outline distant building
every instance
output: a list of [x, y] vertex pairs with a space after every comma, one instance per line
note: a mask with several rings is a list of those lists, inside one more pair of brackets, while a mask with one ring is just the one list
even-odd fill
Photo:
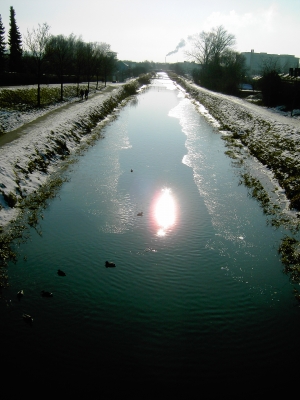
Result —
[[261, 74], [262, 70], [267, 67], [271, 67], [277, 69], [279, 73], [284, 73], [288, 75], [290, 68], [297, 68], [300, 66], [299, 59], [292, 55], [287, 55], [283, 54], [283, 55], [263, 53], [255, 53], [253, 49], [251, 52], [242, 52], [241, 54], [245, 56], [246, 62], [246, 66], [247, 70], [250, 75], [257, 75]]

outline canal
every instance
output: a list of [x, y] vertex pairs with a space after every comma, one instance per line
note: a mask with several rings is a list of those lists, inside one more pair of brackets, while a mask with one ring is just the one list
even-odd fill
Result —
[[[176, 384], [215, 383], [234, 385], [242, 380], [250, 385], [270, 375], [276, 380], [299, 353], [299, 308], [293, 296], [293, 287], [283, 270], [277, 250], [285, 231], [267, 225], [266, 218], [259, 205], [240, 184], [239, 169], [225, 153], [226, 149], [220, 133], [199, 114], [194, 104], [162, 73], [152, 84], [116, 113], [116, 118], [103, 129], [104, 138], [88, 149], [66, 173], [68, 180], [45, 210], [37, 230], [32, 229], [29, 240], [18, 246], [18, 261], [8, 267], [10, 285], [0, 305], [3, 353], [6, 369], [16, 366], [21, 357], [23, 366], [17, 371], [22, 376], [54, 379], [59, 376], [76, 380], [79, 376], [94, 386], [107, 381]], [[23, 312], [33, 316], [33, 324], [27, 324], [22, 318]], [[41, 297], [41, 290], [53, 292], [53, 298]], [[105, 261], [115, 262], [116, 268], [105, 268]], [[15, 293], [24, 289], [24, 296], [19, 300]], [[67, 276], [58, 276], [57, 269], [63, 270]]]

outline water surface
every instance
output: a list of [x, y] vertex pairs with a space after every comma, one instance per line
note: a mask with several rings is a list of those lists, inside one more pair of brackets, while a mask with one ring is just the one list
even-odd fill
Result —
[[[162, 74], [151, 86], [118, 112], [117, 119], [104, 128], [105, 139], [99, 141], [84, 154], [68, 173], [69, 181], [64, 184], [57, 198], [51, 201], [40, 223], [41, 236], [32, 229], [30, 240], [20, 246], [18, 262], [9, 266], [10, 287], [5, 293], [5, 301], [0, 305], [3, 328], [1, 334], [6, 345], [5, 358], [8, 366], [15, 364], [19, 357], [25, 358], [30, 368], [25, 371], [46, 377], [61, 373], [66, 377], [83, 377], [93, 386], [111, 379], [112, 370], [116, 380], [176, 384], [212, 383], [216, 381], [233, 385], [242, 379], [250, 384], [267, 375], [279, 376], [291, 359], [291, 354], [298, 355], [299, 310], [292, 293], [292, 286], [283, 272], [277, 249], [284, 232], [271, 228], [256, 201], [249, 197], [246, 188], [239, 184], [239, 171], [224, 153], [226, 149], [219, 132], [197, 113], [193, 104]], [[32, 314], [34, 321], [31, 327], [22, 320], [22, 312]], [[41, 290], [53, 291], [53, 298], [41, 298]], [[105, 260], [113, 261], [117, 268], [105, 268]], [[19, 302], [15, 294], [22, 288], [25, 296]], [[58, 267], [66, 272], [66, 277], [57, 276]]]

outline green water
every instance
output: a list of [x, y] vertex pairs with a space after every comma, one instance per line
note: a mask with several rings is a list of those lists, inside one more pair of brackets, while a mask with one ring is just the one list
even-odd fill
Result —
[[[171, 385], [220, 382], [233, 386], [242, 379], [251, 384], [262, 377], [282, 375], [293, 355], [298, 356], [299, 308], [292, 294], [293, 287], [283, 273], [277, 249], [284, 232], [270, 228], [257, 202], [248, 196], [246, 188], [239, 184], [238, 170], [224, 153], [226, 149], [219, 133], [198, 114], [193, 104], [180, 93], [167, 78], [163, 76], [118, 113], [118, 117], [104, 129], [105, 139], [100, 140], [83, 155], [67, 174], [69, 179], [62, 187], [58, 197], [51, 201], [40, 223], [41, 236], [32, 230], [30, 240], [20, 246], [18, 262], [9, 266], [10, 287], [4, 294], [5, 299], [0, 306], [3, 325], [1, 331], [2, 339], [6, 343], [4, 356], [8, 367], [15, 364], [21, 355], [29, 367], [18, 372], [51, 379], [59, 373], [67, 378], [87, 380], [91, 386], [112, 380], [119, 382], [166, 383]], [[23, 311], [35, 319], [30, 326], [22, 320]], [[53, 291], [53, 298], [41, 298], [41, 290]], [[117, 268], [105, 268], [105, 260], [113, 261]], [[19, 302], [15, 293], [24, 289], [25, 296]], [[66, 272], [65, 278], [56, 275], [59, 268]]]

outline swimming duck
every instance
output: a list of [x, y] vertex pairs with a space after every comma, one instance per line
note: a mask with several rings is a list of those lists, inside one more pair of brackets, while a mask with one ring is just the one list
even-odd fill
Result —
[[143, 212], [140, 212], [136, 215], [139, 216], [143, 216]]
[[111, 268], [116, 267], [115, 263], [107, 261], [105, 263], [106, 268]]
[[21, 291], [18, 291], [17, 295], [19, 299], [24, 295], [24, 291], [23, 290], [19, 290]]
[[30, 323], [34, 322], [33, 321], [32, 315], [31, 317], [29, 314], [23, 314], [23, 318], [25, 322]]
[[42, 290], [41, 293], [42, 296], [45, 297], [53, 297], [53, 294], [50, 292]]
[[57, 272], [59, 276], [66, 276], [66, 273], [59, 269], [58, 270]]

